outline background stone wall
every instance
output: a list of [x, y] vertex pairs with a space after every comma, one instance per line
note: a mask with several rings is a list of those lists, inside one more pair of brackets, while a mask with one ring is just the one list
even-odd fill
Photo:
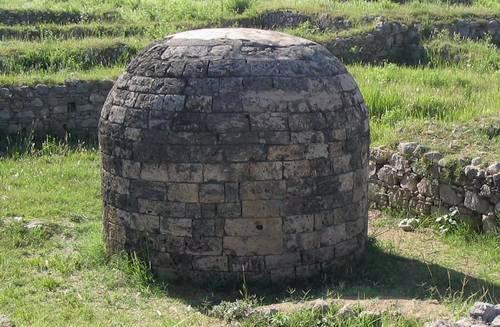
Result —
[[0, 88], [0, 138], [7, 135], [26, 134], [33, 132], [36, 138], [43, 138], [47, 135], [62, 137], [69, 133], [75, 136], [96, 139], [99, 114], [108, 93], [113, 85], [113, 81], [68, 81], [62, 85], [48, 86], [40, 84], [33, 87], [23, 86], [18, 87]]
[[337, 38], [332, 42], [325, 45], [332, 53], [346, 63], [362, 62], [365, 63], [381, 63], [385, 61], [409, 64], [417, 64], [425, 58], [425, 51], [420, 41], [420, 33], [415, 27], [406, 25], [396, 22], [379, 22], [372, 31], [355, 35]]
[[72, 24], [87, 21], [111, 21], [119, 19], [120, 15], [116, 12], [107, 12], [101, 15], [85, 14], [76, 11], [72, 12], [67, 12], [47, 10], [18, 10], [0, 9], [0, 23], [7, 25], [30, 24], [41, 24], [45, 23], [50, 24]]
[[427, 214], [434, 213], [447, 213], [451, 207], [457, 207], [461, 218], [480, 228], [490, 229], [491, 225], [496, 223], [495, 215], [500, 214], [500, 163], [495, 163], [483, 169], [479, 167], [480, 159], [473, 159], [472, 161], [447, 159], [440, 153], [429, 149], [416, 143], [401, 143], [395, 152], [382, 148], [371, 148], [369, 171], [369, 198], [372, 206], [380, 208], [403, 208]]
[[492, 37], [492, 41], [496, 44], [500, 44], [500, 19], [482, 20], [460, 19], [448, 24], [437, 24], [430, 30], [419, 28], [421, 31], [423, 36], [428, 37], [430, 34], [438, 32], [441, 30], [447, 30], [451, 35], [458, 34], [462, 38], [476, 40], [483, 39], [488, 35]]

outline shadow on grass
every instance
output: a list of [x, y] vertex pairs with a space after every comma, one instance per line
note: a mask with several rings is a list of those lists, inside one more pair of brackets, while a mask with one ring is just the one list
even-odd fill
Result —
[[[292, 301], [305, 300], [329, 296], [341, 299], [368, 299], [372, 298], [389, 299], [433, 299], [442, 300], [446, 298], [452, 298], [464, 300], [484, 296], [485, 300], [498, 304], [500, 292], [500, 285], [491, 283], [442, 266], [404, 257], [387, 252], [371, 239], [368, 246], [365, 258], [361, 261], [350, 265], [337, 273], [287, 285], [278, 285], [250, 284], [246, 285], [250, 293], [261, 299], [263, 304], [268, 304], [285, 301]], [[202, 308], [206, 303], [217, 303], [223, 300], [232, 301], [242, 298], [241, 290], [244, 284], [206, 285], [196, 285], [184, 283], [168, 283], [168, 296], [176, 297], [194, 307]]]

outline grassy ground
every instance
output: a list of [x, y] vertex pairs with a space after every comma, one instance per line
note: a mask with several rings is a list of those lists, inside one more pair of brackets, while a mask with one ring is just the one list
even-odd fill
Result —
[[[132, 326], [136, 325], [161, 326], [224, 325], [224, 321], [207, 315], [207, 310], [222, 300], [232, 301], [241, 297], [237, 291], [154, 284], [146, 269], [139, 261], [118, 256], [111, 258], [106, 257], [102, 238], [99, 163], [99, 153], [90, 147], [81, 146], [73, 148], [48, 142], [44, 147], [29, 154], [19, 154], [0, 160], [0, 313], [9, 315], [19, 326]], [[255, 295], [257, 300], [252, 305], [283, 305], [291, 307], [313, 298], [324, 298], [334, 303], [329, 311], [319, 314], [307, 309], [290, 310], [273, 318], [251, 318], [243, 323], [249, 326], [296, 326], [312, 321], [326, 321], [332, 326], [346, 326], [339, 322], [335, 311], [344, 303], [358, 303], [369, 308], [378, 303], [377, 310], [402, 311], [403, 316], [388, 313], [383, 316], [387, 326], [419, 326], [429, 319], [463, 313], [473, 299], [498, 300], [500, 288], [500, 256], [498, 236], [476, 235], [464, 228], [443, 238], [431, 229], [420, 229], [416, 233], [404, 234], [395, 227], [401, 214], [377, 214], [372, 216], [370, 232], [372, 239], [366, 262], [355, 269], [355, 273], [339, 282], [334, 279], [286, 288], [278, 287], [270, 289], [249, 286], [249, 294]], [[426, 310], [430, 313], [424, 316], [401, 305], [419, 298], [419, 311]], [[369, 322], [357, 319], [350, 325], [369, 326]], [[30, 222], [40, 223], [42, 227], [28, 229], [24, 226]], [[392, 301], [389, 307], [380, 307], [388, 301]]]

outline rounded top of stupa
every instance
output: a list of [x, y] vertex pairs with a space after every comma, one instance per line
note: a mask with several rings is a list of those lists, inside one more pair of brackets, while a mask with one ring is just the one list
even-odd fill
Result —
[[277, 32], [238, 28], [234, 29], [207, 29], [178, 33], [152, 44], [134, 59], [114, 85], [102, 109], [99, 130], [100, 147], [102, 154], [104, 215], [106, 239], [109, 251], [146, 251], [153, 270], [159, 277], [182, 278], [199, 281], [240, 278], [243, 273], [247, 279], [276, 281], [307, 277], [324, 272], [364, 253], [367, 236], [367, 172], [369, 135], [368, 114], [361, 94], [354, 80], [342, 64], [324, 47], [311, 41]]

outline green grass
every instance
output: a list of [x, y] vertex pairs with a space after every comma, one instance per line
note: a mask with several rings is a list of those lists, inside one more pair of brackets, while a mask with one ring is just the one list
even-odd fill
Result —
[[441, 68], [422, 67], [418, 68], [403, 67], [395, 65], [375, 66], [352, 65], [348, 68], [358, 82], [370, 110], [372, 139], [374, 145], [393, 145], [406, 140], [419, 142], [448, 153], [462, 153], [467, 157], [479, 155], [486, 160], [496, 160], [500, 153], [500, 138], [491, 136], [486, 133], [489, 126], [496, 126], [500, 118], [500, 72], [491, 70], [484, 72], [457, 67]]
[[71, 24], [63, 25], [51, 24], [29, 25], [0, 26], [0, 39], [7, 40], [11, 39], [25, 41], [48, 40], [52, 40], [76, 38], [91, 38], [114, 37], [126, 37], [139, 35], [143, 35], [147, 27], [142, 25], [122, 24], [105, 24], [91, 23], [89, 24]]
[[426, 49], [429, 63], [432, 67], [455, 67], [488, 73], [498, 72], [500, 69], [500, 50], [488, 39], [476, 41], [468, 40], [461, 40], [458, 36], [450, 37], [447, 32], [443, 32], [434, 37], [425, 41], [424, 45]]
[[91, 69], [97, 67], [106, 67], [128, 63], [135, 54], [143, 48], [150, 41], [142, 39], [127, 38], [123, 39], [117, 38], [112, 39], [102, 38], [88, 38], [81, 40], [72, 40], [37, 42], [11, 41], [4, 41], [0, 46], [0, 72], [12, 74], [34, 71], [39, 72], [55, 72], [61, 70], [70, 70], [74, 71]]
[[64, 83], [65, 80], [76, 80], [95, 81], [115, 79], [125, 70], [125, 66], [115, 66], [113, 67], [98, 67], [83, 71], [59, 70], [61, 71], [50, 73], [39, 71], [15, 74], [0, 74], [0, 85], [5, 86], [33, 86], [39, 84], [56, 85]]
[[258, 316], [248, 319], [241, 324], [245, 327], [255, 326], [258, 327], [289, 327], [312, 326], [349, 327], [363, 327], [380, 326], [403, 327], [415, 327], [420, 326], [419, 322], [415, 320], [392, 314], [383, 314], [379, 316], [358, 316], [346, 318], [338, 314], [340, 308], [336, 306], [332, 306], [323, 312], [321, 310], [303, 309], [291, 314], [285, 314], [281, 313], [271, 316]]

